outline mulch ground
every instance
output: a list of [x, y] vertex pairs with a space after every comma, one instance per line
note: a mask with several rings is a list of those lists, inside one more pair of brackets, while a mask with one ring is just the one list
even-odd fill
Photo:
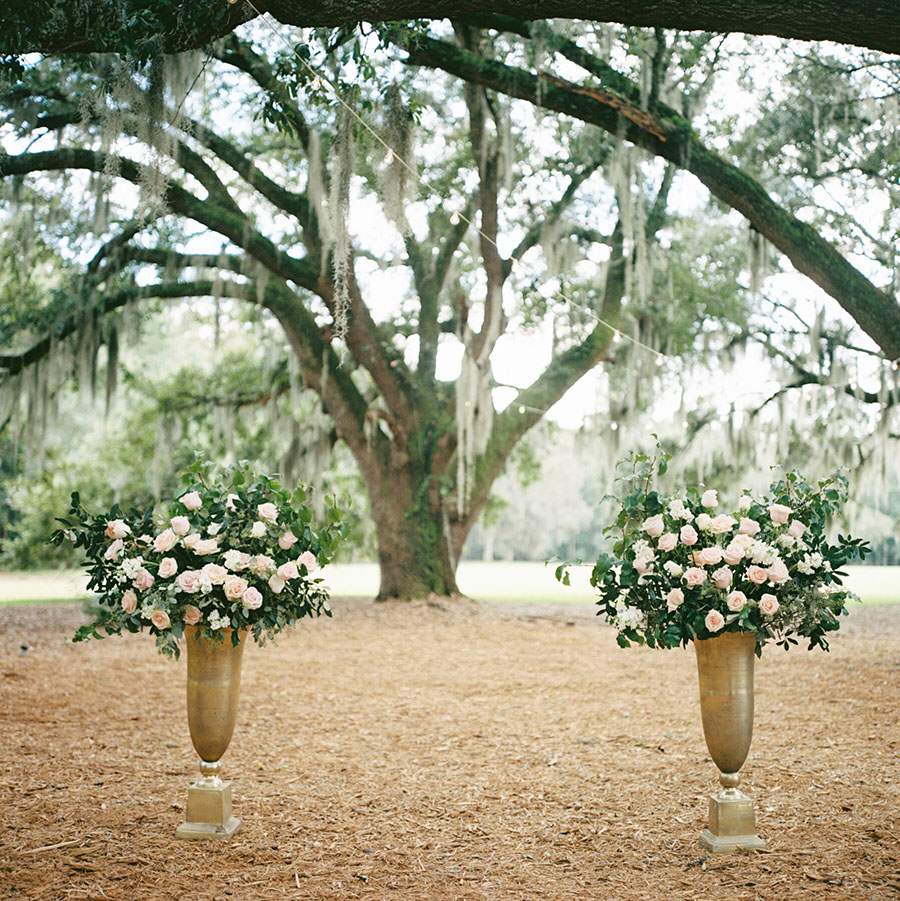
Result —
[[336, 617], [305, 624], [273, 646], [246, 649], [238, 726], [223, 765], [244, 825], [231, 843], [179, 842], [172, 834], [184, 815], [188, 780], [197, 772], [184, 709], [185, 664], [159, 657], [145, 635], [78, 645], [63, 643], [82, 618], [79, 605], [0, 607], [0, 898], [69, 899], [511, 899], [894, 899], [900, 896], [900, 606], [857, 610], [828, 653], [769, 649], [757, 664], [755, 740], [742, 774], [768, 851], [707, 856], [697, 841], [717, 774], [702, 741], [693, 651], [619, 650], [611, 634], [584, 610], [490, 607], [462, 601], [405, 605], [335, 602]]

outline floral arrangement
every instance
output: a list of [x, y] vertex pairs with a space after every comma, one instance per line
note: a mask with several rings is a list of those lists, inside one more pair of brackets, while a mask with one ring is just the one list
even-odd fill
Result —
[[[654, 480], [665, 473], [669, 456], [657, 450], [655, 457], [637, 454], [627, 459], [632, 471], [623, 479], [628, 489], [618, 501], [620, 509], [612, 532], [617, 535], [612, 554], [599, 555], [589, 580], [599, 593], [599, 612], [618, 630], [617, 642], [625, 648], [633, 642], [667, 649], [726, 632], [749, 632], [757, 634], [757, 655], [770, 639], [788, 649], [800, 636], [809, 640], [809, 648], [828, 648], [825, 634], [838, 629], [848, 601], [858, 597], [842, 587], [842, 565], [869, 552], [868, 543], [839, 534], [835, 545], [825, 538], [826, 522], [847, 499], [847, 480], [839, 475], [823, 479], [814, 488], [794, 471], [772, 484], [768, 496], [741, 493], [735, 511], [721, 512], [718, 490], [693, 487], [666, 497], [654, 490]], [[557, 578], [568, 583], [566, 564], [557, 568]]]
[[155, 522], [152, 510], [125, 515], [117, 506], [104, 515], [89, 515], [74, 492], [69, 516], [51, 538], [57, 544], [67, 539], [85, 551], [90, 579], [87, 587], [99, 594], [99, 611], [95, 621], [78, 629], [74, 641], [148, 629], [162, 652], [177, 657], [185, 626], [200, 626], [203, 637], [222, 641], [225, 629], [232, 629], [232, 643], [239, 642], [238, 631], [247, 629], [260, 644], [306, 615], [330, 614], [327, 589], [315, 573], [330, 560], [346, 530], [342, 514], [331, 498], [325, 498], [329, 526], [314, 529], [303, 486], [287, 491], [272, 477], [252, 473], [244, 463], [225, 470], [216, 479], [209, 465], [197, 461], [183, 476], [185, 488], [161, 523]]

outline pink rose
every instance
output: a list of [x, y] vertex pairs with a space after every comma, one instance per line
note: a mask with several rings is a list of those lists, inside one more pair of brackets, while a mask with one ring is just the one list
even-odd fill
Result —
[[187, 510], [194, 510], [199, 509], [202, 505], [202, 501], [198, 492], [193, 491], [183, 495], [180, 500]]
[[122, 539], [131, 533], [131, 529], [120, 519], [108, 521], [104, 534], [108, 539]]
[[255, 538], [261, 538], [265, 536], [266, 532], [266, 526], [264, 522], [260, 520], [256, 520], [251, 527], [251, 536]]
[[156, 536], [153, 543], [154, 551], [161, 553], [165, 553], [173, 548], [177, 540], [175, 532], [171, 529], [167, 529]]
[[235, 510], [236, 508], [234, 501], [239, 500], [239, 495], [231, 493], [227, 495], [225, 507], [229, 510]]
[[123, 541], [120, 539], [115, 539], [110, 545], [104, 554], [104, 558], [111, 561], [117, 561], [124, 547]]
[[289, 550], [295, 544], [298, 539], [291, 531], [288, 531], [278, 538], [278, 546], [284, 550]]
[[722, 548], [716, 545], [704, 548], [698, 552], [696, 561], [702, 565], [715, 565], [721, 562], [723, 558], [723, 552]]
[[722, 534], [729, 531], [735, 526], [737, 521], [731, 516], [724, 514], [720, 514], [713, 518], [709, 526], [709, 531], [716, 534]]
[[636, 571], [641, 575], [643, 575], [648, 572], [651, 568], [650, 558], [643, 556], [639, 556], [635, 558], [633, 565]]
[[705, 491], [701, 497], [701, 505], [707, 508], [713, 508], [718, 506], [717, 490], [713, 489]]
[[268, 584], [273, 593], [278, 594], [282, 591], [285, 585], [285, 581], [276, 575], [272, 575], [268, 580]]
[[718, 589], [723, 590], [727, 589], [732, 584], [732, 575], [731, 570], [726, 567], [722, 567], [712, 572], [712, 578], [715, 585]]
[[658, 514], [644, 520], [642, 524], [642, 529], [651, 537], [658, 537], [664, 532], [664, 524], [663, 517]]
[[183, 542], [184, 546], [190, 549], [194, 548], [201, 539], [200, 534], [193, 532], [184, 537]]
[[259, 519], [265, 522], [272, 523], [276, 522], [278, 517], [278, 509], [276, 505], [272, 503], [265, 503], [257, 505], [257, 514]]
[[133, 589], [128, 588], [123, 594], [121, 601], [121, 606], [125, 613], [132, 614], [136, 610], [137, 602], [137, 596]]
[[751, 565], [747, 571], [747, 578], [755, 584], [759, 585], [764, 583], [768, 578], [766, 570], [757, 565]]
[[294, 561], [288, 561], [277, 568], [276, 574], [279, 578], [285, 581], [298, 578], [299, 574], [298, 567]]
[[745, 552], [754, 544], [754, 538], [746, 534], [738, 534], [732, 539], [731, 544], [740, 548]]
[[178, 536], [186, 536], [190, 530], [190, 524], [189, 519], [185, 516], [174, 516], [170, 521], [171, 530]]
[[297, 562], [298, 566], [305, 566], [308, 575], [310, 575], [316, 571], [318, 567], [316, 557], [310, 550], [305, 551], [298, 557]]
[[200, 587], [201, 579], [200, 571], [190, 570], [180, 572], [175, 581], [176, 586], [183, 592], [190, 594], [197, 593]]
[[157, 610], [151, 614], [151, 623], [159, 630], [168, 629], [170, 626], [170, 619], [168, 615], [165, 611]]
[[216, 539], [199, 539], [194, 544], [192, 549], [196, 555], [206, 555], [218, 552], [219, 548], [218, 543]]
[[708, 513], [702, 512], [696, 516], [695, 523], [700, 530], [708, 530], [712, 523], [713, 519]]
[[251, 586], [246, 589], [242, 596], [242, 604], [248, 609], [257, 609], [262, 605], [263, 599], [262, 595], [256, 588]]
[[759, 608], [762, 613], [767, 616], [771, 616], [778, 612], [780, 605], [775, 595], [767, 593], [761, 596], [759, 603]]
[[272, 558], [265, 555], [256, 555], [249, 561], [249, 568], [255, 575], [263, 575], [271, 570], [275, 568], [275, 562]]
[[133, 580], [133, 585], [140, 590], [146, 590], [152, 587], [155, 580], [153, 575], [146, 569], [142, 567], [138, 569]]
[[787, 523], [793, 509], [781, 504], [775, 504], [769, 507], [769, 514], [771, 519], [774, 523], [783, 524]]
[[176, 574], [178, 570], [177, 562], [174, 558], [168, 557], [164, 557], [160, 562], [158, 569], [158, 576], [161, 578], [170, 578]]
[[226, 598], [232, 600], [236, 600], [241, 598], [248, 588], [248, 582], [240, 576], [228, 575], [224, 581], [223, 588]]
[[744, 550], [734, 542], [727, 547], [723, 553], [723, 558], [724, 562], [731, 566], [736, 566], [744, 556]]
[[725, 623], [723, 615], [718, 610], [712, 610], [707, 615], [705, 621], [705, 625], [708, 631], [712, 632], [716, 632], [722, 629]]
[[678, 536], [674, 533], [666, 533], [661, 535], [658, 542], [658, 547], [660, 551], [667, 552], [671, 551], [676, 547], [678, 540]]
[[687, 546], [693, 546], [697, 541], [699, 536], [695, 529], [689, 524], [685, 524], [680, 531], [680, 539], [681, 543]]
[[751, 536], [757, 534], [760, 530], [760, 526], [758, 522], [743, 516], [740, 520], [738, 529], [739, 534]]
[[183, 619], [185, 625], [196, 625], [202, 620], [202, 613], [199, 608], [193, 605], [188, 605], [185, 609]]
[[733, 591], [726, 597], [726, 604], [729, 610], [733, 612], [739, 612], [743, 609], [747, 602], [746, 595], [740, 591]]
[[801, 538], [807, 529], [806, 525], [800, 521], [795, 519], [790, 524], [788, 530], [788, 534], [795, 538]]
[[697, 567], [689, 567], [684, 573], [683, 578], [684, 582], [690, 587], [695, 587], [704, 583], [707, 577], [705, 571]]
[[667, 608], [669, 612], [673, 611], [679, 607], [684, 601], [684, 595], [681, 589], [677, 588], [672, 588], [666, 596]]
[[224, 567], [214, 563], [209, 563], [202, 567], [201, 574], [207, 578], [211, 584], [216, 585], [223, 584], [229, 573]]
[[773, 564], [766, 569], [767, 576], [770, 582], [778, 584], [790, 580], [789, 572], [784, 562], [780, 559], [776, 559]]

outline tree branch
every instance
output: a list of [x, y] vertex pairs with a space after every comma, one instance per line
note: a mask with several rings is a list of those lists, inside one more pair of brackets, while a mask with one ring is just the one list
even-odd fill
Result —
[[629, 80], [615, 72], [616, 102], [609, 101], [609, 92], [564, 82], [555, 77], [541, 88], [537, 77], [530, 72], [471, 54], [448, 43], [424, 37], [408, 48], [409, 62], [445, 70], [460, 77], [596, 125], [617, 136], [634, 143], [694, 174], [715, 196], [744, 215], [756, 229], [788, 257], [796, 268], [838, 301], [891, 360], [900, 358], [900, 302], [872, 284], [814, 229], [775, 203], [759, 183], [703, 145], [679, 113], [660, 105], [658, 118], [636, 107], [632, 99], [619, 94], [623, 86], [636, 98], [640, 92]]

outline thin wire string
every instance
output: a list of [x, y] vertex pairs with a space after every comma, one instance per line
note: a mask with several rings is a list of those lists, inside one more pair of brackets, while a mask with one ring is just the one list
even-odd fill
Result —
[[[418, 184], [443, 203], [445, 199], [441, 192], [422, 177], [342, 96], [337, 86], [299, 54], [296, 49], [288, 40], [254, 4], [251, 0], [243, 0], [247, 5], [255, 11], [265, 25], [301, 63], [319, 83], [327, 84], [338, 102], [386, 151], [386, 160], [390, 163], [395, 161], [401, 165]], [[659, 359], [665, 359], [667, 355], [632, 336], [600, 317], [593, 311], [571, 299], [563, 292], [557, 289], [554, 293], [572, 308], [588, 314], [599, 324], [611, 330], [615, 342], [621, 339], [640, 347], [655, 355]], [[500, 248], [495, 240], [484, 232], [480, 227], [462, 212], [455, 211], [450, 218], [464, 221], [499, 252]], [[511, 265], [514, 267], [522, 263], [518, 257], [510, 257]]]

